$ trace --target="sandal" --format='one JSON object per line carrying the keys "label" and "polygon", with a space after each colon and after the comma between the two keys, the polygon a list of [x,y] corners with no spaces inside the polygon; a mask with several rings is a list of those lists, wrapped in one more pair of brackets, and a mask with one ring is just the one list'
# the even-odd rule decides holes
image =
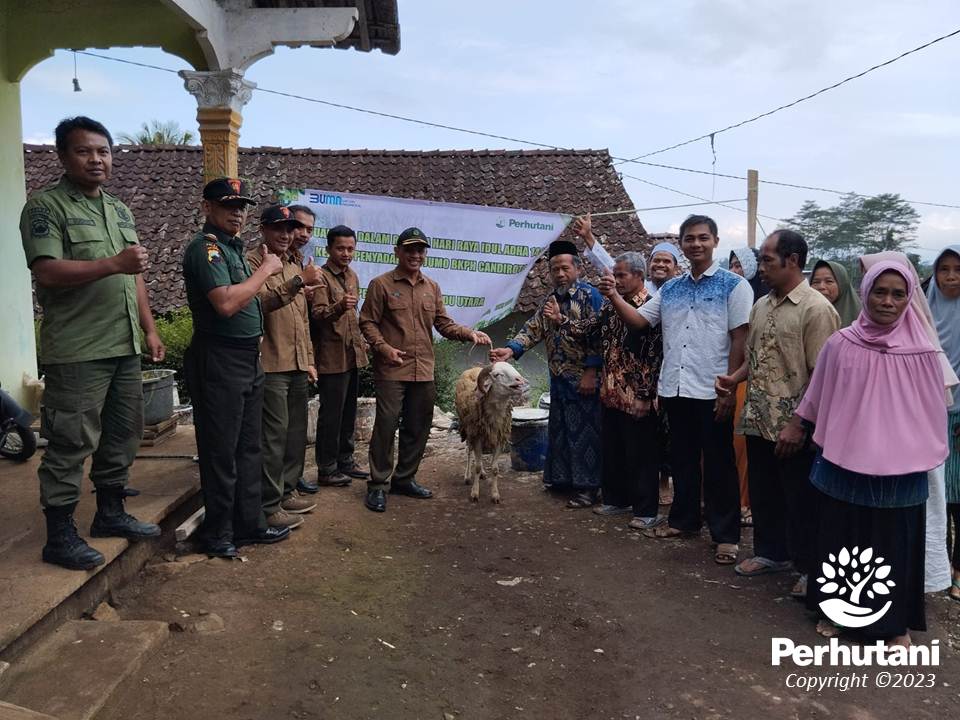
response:
{"label": "sandal", "polygon": [[808,577],[806,574],[802,574],[799,578],[790,592],[791,597],[802,600],[806,598],[807,594],[807,587]]}
{"label": "sandal", "polygon": [[676,539],[692,537],[698,533],[689,532],[676,529],[665,524],[652,529],[643,530],[642,535],[649,538],[662,539]]}
{"label": "sandal", "polygon": [[596,492],[586,491],[578,494],[567,502],[567,507],[573,509],[579,509],[591,507],[597,503]]}
{"label": "sandal", "polygon": [[[952,579],[951,587],[948,591],[948,597],[954,601],[960,602],[960,579]],[[953,591],[956,589],[957,592]]]}
{"label": "sandal", "polygon": [[838,637],[843,634],[843,628],[826,619],[822,619],[817,623],[816,632],[821,636],[828,639]]}
{"label": "sandal", "polygon": [[717,546],[714,559],[717,565],[732,565],[736,563],[737,555],[739,548],[738,544],[728,543],[719,543]]}
{"label": "sandal", "polygon": [[[785,561],[776,561],[760,556],[754,556],[743,561],[735,566],[735,570],[736,574],[744,577],[752,577],[762,575],[788,571],[792,569],[792,564],[789,560]],[[745,569],[749,565],[754,565],[753,569]]]}

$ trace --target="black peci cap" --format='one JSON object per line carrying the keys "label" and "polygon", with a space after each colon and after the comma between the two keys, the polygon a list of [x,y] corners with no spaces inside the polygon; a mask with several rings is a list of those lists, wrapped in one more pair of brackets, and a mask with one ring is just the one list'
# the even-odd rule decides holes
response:
{"label": "black peci cap", "polygon": [[578,251],[576,245],[572,242],[565,240],[555,240],[549,245],[548,254],[548,258],[552,258],[556,256],[568,254],[575,257],[578,256]]}

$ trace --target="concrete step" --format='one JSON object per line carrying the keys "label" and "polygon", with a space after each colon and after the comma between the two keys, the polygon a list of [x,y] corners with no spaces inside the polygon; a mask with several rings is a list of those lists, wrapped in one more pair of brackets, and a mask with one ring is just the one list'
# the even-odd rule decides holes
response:
{"label": "concrete step", "polygon": [[58,720],[50,715],[39,713],[17,706],[0,701],[0,720]]}
{"label": "concrete step", "polygon": [[124,679],[138,671],[144,661],[169,635],[167,623],[152,621],[103,622],[75,620],[67,622],[31,649],[4,674],[4,682],[0,697],[3,701],[64,720],[92,720]]}
{"label": "concrete step", "polygon": [[[107,563],[89,572],[69,570],[41,562],[41,550],[46,538],[44,519],[37,502],[37,469],[40,453],[25,464],[4,463],[0,488],[0,659],[12,661],[39,638],[68,619],[74,619],[97,606],[115,584],[135,575],[146,561],[167,538],[132,545],[120,538],[90,538],[88,532],[95,509],[95,499],[89,483],[85,482],[76,518],[80,534],[105,556]],[[141,495],[127,500],[127,510],[143,521],[161,523],[187,503],[193,502],[199,488],[198,468],[190,459],[196,451],[192,432],[182,430],[161,448],[142,449],[131,470],[131,486],[141,489]],[[171,547],[173,542],[171,528],[168,536]]]}

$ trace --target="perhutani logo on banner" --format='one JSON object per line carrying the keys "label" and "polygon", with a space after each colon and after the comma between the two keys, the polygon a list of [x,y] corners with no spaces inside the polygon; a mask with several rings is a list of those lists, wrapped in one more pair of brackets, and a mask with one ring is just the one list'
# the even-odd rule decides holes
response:
{"label": "perhutani logo on banner", "polygon": [[512,218],[506,219],[500,217],[495,224],[497,228],[505,229],[522,230],[554,231],[554,224],[550,223],[533,222],[525,220],[517,220]]}
{"label": "perhutani logo on banner", "polygon": [[[823,614],[842,630],[858,630],[867,628],[881,620],[891,609],[894,601],[887,597],[896,584],[891,578],[892,566],[870,548],[855,546],[852,550],[845,547],[835,554],[831,553],[821,565],[821,574],[814,579],[822,595],[829,596],[818,604]],[[791,638],[773,637],[771,647],[771,665],[779,666],[788,660],[798,667],[823,666],[843,668],[858,667],[939,667],[939,640],[932,640],[929,646],[914,644],[908,647],[888,644],[880,639],[871,644],[843,643],[835,636],[826,643],[812,646],[795,643]],[[806,676],[795,672],[788,675],[785,682],[787,687],[813,691],[837,689],[843,692],[853,687],[930,687],[937,681],[934,673],[892,673],[884,671],[871,678],[866,674],[840,672],[829,676]]]}

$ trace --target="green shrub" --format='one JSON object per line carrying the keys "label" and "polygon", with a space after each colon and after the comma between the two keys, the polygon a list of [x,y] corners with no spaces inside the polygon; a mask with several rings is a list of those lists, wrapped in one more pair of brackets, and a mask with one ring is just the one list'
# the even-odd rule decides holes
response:
{"label": "green shrub", "polygon": [[[183,364],[184,354],[190,343],[193,333],[192,317],[189,308],[184,307],[167,314],[154,318],[157,331],[166,348],[166,356],[162,362],[156,364],[144,358],[143,369],[172,369],[177,372],[176,379],[181,403],[188,402],[184,379]],[[141,336],[142,351],[146,353],[146,347]]]}
{"label": "green shrub", "polygon": [[[436,405],[447,412],[452,412],[454,408],[455,383],[460,373],[454,359],[463,344],[453,341],[443,339],[434,343],[435,361]],[[359,397],[375,397],[375,389],[372,366],[368,366],[359,370]]]}

